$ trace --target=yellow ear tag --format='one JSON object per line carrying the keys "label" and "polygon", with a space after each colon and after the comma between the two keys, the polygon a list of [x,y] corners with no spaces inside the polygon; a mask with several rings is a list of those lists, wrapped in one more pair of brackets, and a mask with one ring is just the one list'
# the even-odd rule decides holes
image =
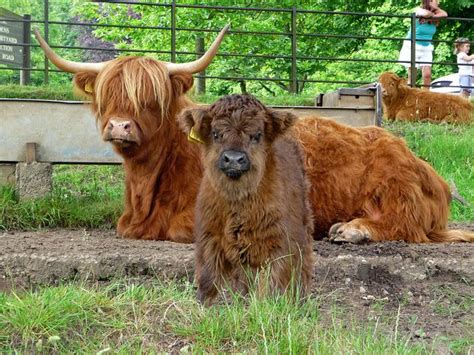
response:
{"label": "yellow ear tag", "polygon": [[194,127],[192,127],[188,135],[188,140],[193,143],[205,144],[203,143],[205,143],[194,130]]}
{"label": "yellow ear tag", "polygon": [[87,93],[91,93],[93,92],[93,88],[91,84],[89,83],[88,82],[85,86],[84,91]]}

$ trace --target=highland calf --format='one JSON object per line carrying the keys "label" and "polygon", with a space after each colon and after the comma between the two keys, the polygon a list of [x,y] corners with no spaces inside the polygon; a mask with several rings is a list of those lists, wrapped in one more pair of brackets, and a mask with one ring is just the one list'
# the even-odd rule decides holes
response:
{"label": "highland calf", "polygon": [[221,287],[227,286],[245,295],[252,280],[258,280],[257,289],[265,294],[269,291],[282,293],[288,289],[300,291],[303,296],[309,290],[314,266],[314,256],[312,246],[313,221],[307,195],[309,186],[305,176],[302,154],[298,142],[285,133],[297,117],[289,113],[269,110],[253,97],[246,95],[232,95],[220,99],[208,108],[186,110],[180,117],[180,124],[192,140],[202,143],[202,154],[204,173],[197,199],[195,232],[196,252],[196,273],[198,285],[198,300],[208,303],[215,297]]}
{"label": "highland calf", "polygon": [[465,123],[471,122],[474,111],[474,106],[467,100],[461,97],[447,94],[430,92],[426,90],[408,87],[405,80],[390,72],[385,72],[380,76],[379,81],[382,87],[382,97],[385,115],[388,119],[403,120],[407,121],[428,120],[432,122]]}

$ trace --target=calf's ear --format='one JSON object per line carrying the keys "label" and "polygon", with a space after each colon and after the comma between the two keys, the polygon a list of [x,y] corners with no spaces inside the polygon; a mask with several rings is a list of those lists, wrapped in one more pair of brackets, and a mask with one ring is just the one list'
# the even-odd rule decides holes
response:
{"label": "calf's ear", "polygon": [[93,72],[89,72],[78,72],[74,77],[74,85],[76,93],[82,96],[88,97],[89,98],[93,96],[94,94],[95,83],[98,73]]}
{"label": "calf's ear", "polygon": [[287,129],[293,125],[297,118],[298,117],[287,111],[282,111],[270,110],[270,119],[267,123],[265,129],[267,138],[271,140],[275,139],[279,135],[284,133]]}
{"label": "calf's ear", "polygon": [[187,109],[181,112],[178,117],[178,122],[182,130],[187,134],[190,141],[194,143],[204,143],[208,140],[210,133],[211,122],[211,118],[208,113],[208,110],[203,108],[196,108],[194,109]]}

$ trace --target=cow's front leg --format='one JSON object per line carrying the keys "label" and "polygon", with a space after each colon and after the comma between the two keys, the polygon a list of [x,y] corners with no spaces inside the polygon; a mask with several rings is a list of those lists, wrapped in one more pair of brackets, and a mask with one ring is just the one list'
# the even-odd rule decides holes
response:
{"label": "cow's front leg", "polygon": [[193,208],[189,208],[182,212],[176,215],[171,218],[169,228],[167,234],[170,241],[181,243],[192,243],[194,240],[193,236],[194,222],[194,206]]}
{"label": "cow's front leg", "polygon": [[337,223],[332,225],[328,233],[329,239],[331,242],[338,243],[345,243],[343,242],[358,244],[364,243],[373,240],[370,231],[362,224],[355,224],[350,222],[348,223]]}

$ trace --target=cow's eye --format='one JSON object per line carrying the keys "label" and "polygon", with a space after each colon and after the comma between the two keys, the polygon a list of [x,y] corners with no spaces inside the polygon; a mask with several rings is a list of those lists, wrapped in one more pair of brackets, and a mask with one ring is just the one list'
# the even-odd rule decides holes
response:
{"label": "cow's eye", "polygon": [[261,132],[257,132],[255,135],[251,135],[250,138],[253,143],[259,143],[261,139],[262,135],[262,133]]}
{"label": "cow's eye", "polygon": [[213,130],[212,132],[213,138],[216,142],[219,138],[219,132],[217,130]]}

